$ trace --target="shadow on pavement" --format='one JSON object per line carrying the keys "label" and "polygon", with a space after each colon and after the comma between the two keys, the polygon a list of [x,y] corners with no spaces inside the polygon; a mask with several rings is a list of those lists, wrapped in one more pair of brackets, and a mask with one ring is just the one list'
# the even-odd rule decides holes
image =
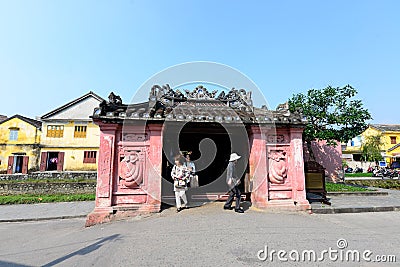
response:
{"label": "shadow on pavement", "polygon": [[249,201],[244,201],[242,202],[241,202],[240,206],[242,207],[244,211],[247,211],[252,205],[253,204]]}
{"label": "shadow on pavement", "polygon": [[45,267],[53,266],[62,262],[74,256],[79,255],[85,255],[90,253],[96,250],[101,247],[104,243],[110,241],[117,240],[120,236],[119,234],[115,234],[108,237],[103,238],[96,242],[92,244],[74,252],[57,259],[42,266]]}
{"label": "shadow on pavement", "polygon": [[30,267],[29,265],[17,264],[17,263],[2,261],[0,259],[0,266],[9,267]]}

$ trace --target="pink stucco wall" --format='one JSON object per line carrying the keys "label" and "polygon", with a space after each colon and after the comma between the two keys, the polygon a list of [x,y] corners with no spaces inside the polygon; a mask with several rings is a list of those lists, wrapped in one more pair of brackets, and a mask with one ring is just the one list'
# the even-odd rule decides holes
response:
{"label": "pink stucco wall", "polygon": [[[132,216],[143,213],[160,211],[161,205],[163,128],[162,124],[150,123],[145,126],[133,125],[110,124],[97,121],[101,131],[97,188],[96,195],[96,206],[93,212],[88,215],[86,223],[87,226],[108,221],[118,216]],[[253,187],[251,194],[252,205],[258,208],[275,209],[305,210],[311,207],[306,199],[302,136],[303,128],[299,127],[282,127],[277,129],[265,126],[249,126],[248,133],[250,146],[249,169]],[[328,148],[324,148],[320,154],[332,154]],[[128,181],[128,177],[134,179]]]}
{"label": "pink stucco wall", "polygon": [[[158,124],[153,124],[146,127],[140,126],[128,126],[124,127],[120,124],[106,124],[101,122],[97,122],[100,127],[100,144],[95,209],[87,217],[86,226],[88,226],[109,221],[114,218],[119,216],[126,217],[144,213],[155,212],[159,212],[161,205],[161,175],[162,153],[162,125]],[[136,170],[136,176],[140,178],[138,183],[131,182],[127,183],[121,177],[122,166],[125,157],[134,157],[135,161],[131,163],[130,167]]]}
{"label": "pink stucco wall", "polygon": [[[252,204],[256,207],[269,209],[290,210],[305,210],[311,208],[306,198],[303,153],[302,128],[291,128],[279,128],[270,130],[266,129],[261,130],[264,134],[257,134],[253,135],[252,147],[255,151],[259,151],[258,155],[261,161],[265,161],[265,165],[261,165],[261,170],[255,170],[261,173],[265,169],[265,175],[261,175],[257,177],[261,186],[252,192]],[[278,160],[275,156],[278,155]]]}
{"label": "pink stucco wall", "polygon": [[[336,182],[340,181],[342,175],[342,152],[340,143],[338,142],[336,146],[331,146],[327,145],[326,141],[320,141],[316,142],[312,142],[312,149],[315,157],[315,161],[322,165],[325,168],[326,180]],[[310,155],[306,146],[304,146],[304,161],[310,161]]]}

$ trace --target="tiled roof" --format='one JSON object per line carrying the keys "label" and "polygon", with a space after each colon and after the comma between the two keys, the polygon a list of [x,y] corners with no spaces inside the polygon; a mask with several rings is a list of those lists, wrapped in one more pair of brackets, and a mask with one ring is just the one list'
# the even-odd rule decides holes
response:
{"label": "tiled roof", "polygon": [[0,122],[1,123],[3,123],[12,119],[17,118],[22,120],[36,127],[37,128],[41,128],[42,122],[26,117],[25,117],[17,114],[4,120]]}
{"label": "tiled roof", "polygon": [[1,122],[7,119],[7,116],[3,115],[0,115],[0,122]]}
{"label": "tiled roof", "polygon": [[400,124],[370,124],[370,126],[380,131],[385,132],[396,132],[396,131],[400,132]]}
{"label": "tiled roof", "polygon": [[[154,86],[152,90],[150,94],[149,101],[131,105],[123,105],[122,101],[118,102],[103,104],[95,110],[92,118],[106,122],[108,121],[113,122],[125,120],[183,121],[200,122],[236,123],[257,124],[292,124],[305,125],[306,121],[302,120],[302,115],[298,113],[292,113],[285,109],[273,111],[262,108],[253,107],[251,97],[244,89],[236,90],[232,89],[228,94],[222,93],[216,98],[216,92],[209,93],[204,87],[197,88],[192,92],[186,91],[186,97],[178,90],[175,91],[166,86],[161,87],[166,91],[159,92],[159,86]],[[200,91],[202,93],[201,97],[198,97]],[[153,90],[156,87],[157,90]]]}

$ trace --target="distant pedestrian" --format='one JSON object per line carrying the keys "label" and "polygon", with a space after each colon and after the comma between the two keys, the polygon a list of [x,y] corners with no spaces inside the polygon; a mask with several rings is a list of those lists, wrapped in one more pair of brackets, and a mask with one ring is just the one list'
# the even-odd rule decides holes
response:
{"label": "distant pedestrian", "polygon": [[235,153],[232,153],[230,156],[229,163],[227,167],[227,174],[226,181],[228,185],[230,190],[228,199],[224,205],[224,209],[228,209],[231,210],[232,208],[232,203],[234,199],[236,196],[235,212],[241,213],[245,212],[241,208],[240,206],[241,194],[239,187],[238,187],[240,183],[241,182],[236,173],[236,168],[237,160],[241,158],[242,157]]}
{"label": "distant pedestrian", "polygon": [[[188,203],[186,195],[188,180],[189,182],[190,172],[185,165],[184,167],[185,160],[183,156],[182,155],[178,155],[173,159],[175,160],[175,164],[172,169],[171,174],[171,176],[174,182],[174,189],[176,201],[176,204],[177,212],[179,212],[183,209],[187,207],[187,203]],[[183,206],[181,203],[181,199],[184,201]]]}

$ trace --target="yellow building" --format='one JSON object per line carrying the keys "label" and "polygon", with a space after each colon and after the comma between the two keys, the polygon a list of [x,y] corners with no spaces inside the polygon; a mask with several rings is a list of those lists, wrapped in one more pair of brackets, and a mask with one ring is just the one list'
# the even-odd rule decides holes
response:
{"label": "yellow building", "polygon": [[97,159],[100,140],[100,131],[98,126],[93,123],[90,117],[93,113],[94,108],[99,106],[103,99],[92,92],[90,92],[46,114],[41,117],[42,125],[41,148],[40,171],[90,171],[97,170]]}
{"label": "yellow building", "polygon": [[382,155],[386,161],[386,162],[390,164],[394,161],[400,161],[400,125],[371,124],[363,133],[364,138],[368,136],[378,135],[381,134],[382,136],[382,140],[383,146],[381,147]]}
{"label": "yellow building", "polygon": [[36,120],[19,115],[15,115],[0,122],[0,171],[3,173],[13,174],[14,173],[22,173],[26,174],[28,171],[37,170],[39,161],[41,130],[41,122]]}
{"label": "yellow building", "polygon": [[369,136],[373,136],[382,135],[382,140],[383,145],[381,148],[381,153],[385,161],[390,164],[394,161],[400,161],[400,125],[373,124],[370,124],[368,128],[359,136],[354,138],[348,143],[346,148],[343,152],[344,156],[343,158],[346,159],[346,154],[349,159],[351,155],[353,160],[358,161],[360,160],[362,152],[361,146],[364,141]]}

